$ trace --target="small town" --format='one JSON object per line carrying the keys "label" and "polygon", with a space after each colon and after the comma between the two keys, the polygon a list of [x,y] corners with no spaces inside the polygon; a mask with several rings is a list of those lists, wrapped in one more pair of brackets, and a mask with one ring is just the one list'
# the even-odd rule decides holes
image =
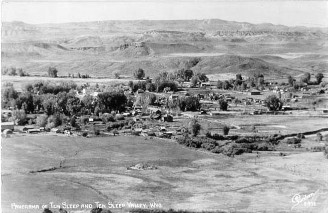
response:
{"label": "small town", "polygon": [[121,1],[6,2],[2,5],[1,74],[1,212],[6,213],[263,213],[328,213],[328,208],[328,32],[326,2],[322,1],[232,1],[164,1]]}

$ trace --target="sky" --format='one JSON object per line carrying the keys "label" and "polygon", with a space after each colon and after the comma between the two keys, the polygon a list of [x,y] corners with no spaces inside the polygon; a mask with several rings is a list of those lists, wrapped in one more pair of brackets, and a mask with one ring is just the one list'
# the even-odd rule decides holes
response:
{"label": "sky", "polygon": [[81,0],[69,1],[65,0],[40,2],[40,1],[27,2],[27,0],[21,0],[17,1],[2,1],[2,21],[21,21],[32,24],[51,23],[79,22],[92,21],[117,20],[172,20],[195,19],[220,19],[232,21],[250,22],[255,24],[262,23],[270,23],[291,26],[328,27],[328,1],[289,1],[285,0],[275,1],[265,0],[247,1],[231,0],[233,1],[215,0],[183,0],[177,1],[169,0],[165,1],[161,0],[139,0],[129,1],[125,0],[117,1],[107,1],[99,0],[93,1]]}

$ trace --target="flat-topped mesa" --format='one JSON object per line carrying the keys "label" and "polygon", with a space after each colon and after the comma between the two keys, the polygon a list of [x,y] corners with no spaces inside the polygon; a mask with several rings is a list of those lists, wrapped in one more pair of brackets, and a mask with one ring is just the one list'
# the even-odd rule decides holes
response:
{"label": "flat-topped mesa", "polygon": [[240,31],[236,30],[238,31],[218,31],[212,35],[214,36],[218,36],[222,37],[227,36],[250,36],[267,35],[274,35],[293,36],[320,36],[315,32],[307,32],[289,31]]}

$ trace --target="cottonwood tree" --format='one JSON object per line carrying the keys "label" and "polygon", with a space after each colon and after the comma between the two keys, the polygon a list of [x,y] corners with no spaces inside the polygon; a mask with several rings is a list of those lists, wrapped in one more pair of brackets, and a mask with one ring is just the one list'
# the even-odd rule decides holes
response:
{"label": "cottonwood tree", "polygon": [[49,67],[48,70],[48,76],[51,77],[56,78],[57,76],[58,70],[54,67]]}
{"label": "cottonwood tree", "polygon": [[143,69],[140,68],[134,72],[134,77],[137,79],[143,79],[145,77],[145,73]]}
{"label": "cottonwood tree", "polygon": [[301,82],[305,83],[309,83],[311,78],[310,72],[309,74],[308,72],[304,74],[301,78]]}
{"label": "cottonwood tree", "polygon": [[274,95],[271,95],[267,97],[265,101],[266,103],[266,105],[270,111],[276,111],[281,110],[283,104],[281,100]]}
{"label": "cottonwood tree", "polygon": [[318,84],[320,84],[321,83],[323,78],[324,78],[324,75],[321,73],[317,73],[315,76],[317,83]]}

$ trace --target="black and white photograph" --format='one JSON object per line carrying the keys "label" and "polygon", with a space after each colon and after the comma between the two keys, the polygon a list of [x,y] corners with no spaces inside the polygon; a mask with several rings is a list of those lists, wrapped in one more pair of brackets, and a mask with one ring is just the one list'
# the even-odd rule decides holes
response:
{"label": "black and white photograph", "polygon": [[108,0],[46,0],[7,0],[1,2],[1,213],[328,213],[328,1],[324,0],[230,0]]}

